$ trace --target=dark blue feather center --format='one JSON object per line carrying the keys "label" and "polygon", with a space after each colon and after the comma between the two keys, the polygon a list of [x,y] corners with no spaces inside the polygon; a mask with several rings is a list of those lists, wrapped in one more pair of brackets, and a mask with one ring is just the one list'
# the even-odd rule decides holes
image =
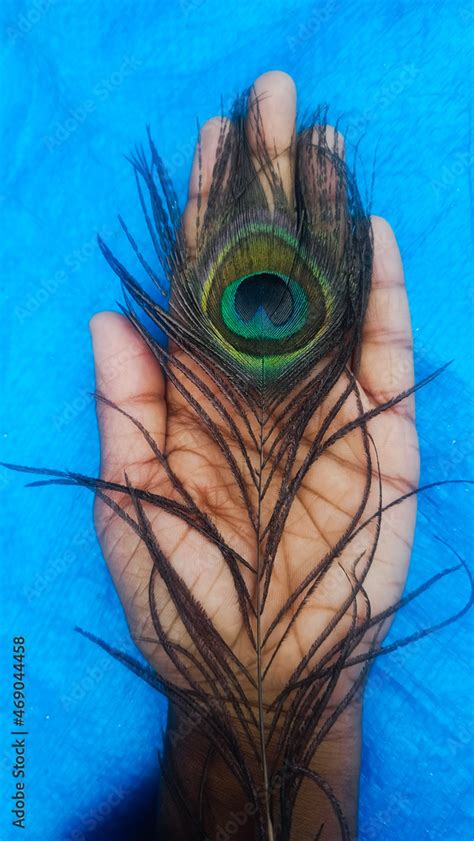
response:
{"label": "dark blue feather center", "polygon": [[276,326],[282,326],[290,320],[294,311],[293,297],[286,280],[277,274],[267,273],[259,273],[246,278],[241,282],[235,295],[235,308],[238,314],[244,322],[250,322],[260,308],[265,311],[271,322]]}

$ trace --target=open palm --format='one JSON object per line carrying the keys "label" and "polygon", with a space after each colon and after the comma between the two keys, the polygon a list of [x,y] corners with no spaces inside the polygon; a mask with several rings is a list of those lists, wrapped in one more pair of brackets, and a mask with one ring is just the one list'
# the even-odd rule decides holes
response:
{"label": "open palm", "polygon": [[[127,415],[136,419],[151,435],[197,506],[211,518],[224,540],[252,566],[255,559],[255,537],[227,463],[218,445],[173,384],[166,382],[155,356],[126,318],[114,313],[99,313],[91,321],[98,392],[123,410],[123,414],[105,403],[97,403],[101,440],[101,477],[122,484],[125,473],[133,486],[171,497],[175,491],[145,437]],[[264,648],[263,666],[272,664],[265,682],[269,701],[285,684],[300,660],[351,592],[350,574],[362,544],[354,542],[329,571],[293,624],[283,647],[275,654],[282,626],[270,624],[295,587],[341,537],[359,506],[366,477],[366,457],[359,429],[337,441],[318,460],[302,484],[287,519],[275,563],[270,592],[263,615],[263,634],[270,629]],[[360,400],[365,411],[410,387],[413,382],[411,328],[401,262],[394,235],[385,220],[373,217],[374,259],[372,286],[364,327],[362,351],[357,377]],[[169,513],[150,508],[150,521],[165,553],[241,662],[252,669],[256,653],[244,628],[233,581],[217,546]],[[150,663],[164,676],[176,680],[172,665],[155,639],[149,604],[149,583],[153,564],[147,550],[135,533],[100,498],[96,501],[96,525],[106,559],[124,607],[132,634]],[[374,480],[368,503],[366,517],[418,485],[418,452],[412,396],[371,420],[370,433],[380,462],[381,490]],[[414,497],[385,512],[375,557],[364,585],[374,615],[397,601],[405,583],[413,536],[416,508]],[[283,73],[273,72],[260,77],[253,86],[254,97],[265,94],[260,103],[263,129],[289,195],[292,190],[291,139],[294,131],[296,96],[292,80]],[[210,184],[221,122],[220,118],[207,122],[202,131],[201,182],[197,157],[191,174],[188,203],[182,220],[191,252],[194,244],[198,191],[205,203]],[[163,626],[176,642],[189,643],[167,591],[156,582],[156,601]],[[303,439],[309,444],[320,422],[348,382],[343,376],[311,421]],[[339,413],[329,433],[356,417],[358,409],[354,394]],[[276,501],[272,491],[265,498],[263,515],[268,518]],[[361,542],[369,545],[376,525],[373,521],[361,534]],[[250,569],[243,570],[248,591],[255,592],[255,577]],[[117,494],[116,499],[133,516],[133,506],[128,496]],[[255,142],[251,120],[247,121],[249,144]],[[258,458],[248,441],[250,460]]]}

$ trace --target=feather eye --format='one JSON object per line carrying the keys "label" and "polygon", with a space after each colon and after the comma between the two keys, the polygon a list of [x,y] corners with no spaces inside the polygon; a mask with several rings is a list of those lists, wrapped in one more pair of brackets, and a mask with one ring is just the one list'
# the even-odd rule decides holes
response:
{"label": "feather eye", "polygon": [[[146,209],[140,179],[148,190],[152,212],[146,212],[148,226],[170,289],[170,309],[165,313],[139,288],[124,266],[115,259],[105,244],[100,242],[104,254],[132,296],[167,334],[179,339],[181,346],[199,356],[202,348],[204,365],[221,370],[262,407],[287,393],[289,379],[296,386],[310,373],[316,363],[337,348],[343,348],[346,361],[354,354],[370,288],[372,260],[372,237],[369,217],[358,191],[355,178],[342,156],[337,133],[332,139],[325,126],[326,113],[322,109],[314,115],[318,130],[302,129],[295,138],[295,190],[291,198],[285,193],[279,172],[262,138],[257,144],[257,153],[251,153],[245,138],[246,97],[239,97],[233,108],[230,123],[223,121],[206,209],[202,215],[199,200],[194,257],[192,261],[176,216],[177,199],[150,136],[151,164],[141,150],[132,159],[139,182],[140,200]],[[267,189],[263,189],[262,176],[266,177]],[[153,217],[159,238],[150,221]],[[163,198],[155,183],[157,177]]]}
{"label": "feather eye", "polygon": [[299,355],[318,342],[327,330],[332,310],[331,297],[327,279],[309,254],[305,253],[297,238],[297,233],[289,229],[287,220],[282,219],[281,224],[237,219],[231,229],[225,232],[226,240],[216,252],[213,244],[211,257],[202,261],[197,272],[201,285],[200,303],[203,317],[208,320],[216,342],[221,344],[250,376],[263,367],[269,377],[277,375]]}
{"label": "feather eye", "polygon": [[[370,285],[372,249],[370,224],[352,175],[341,156],[336,139],[331,147],[324,124],[318,132],[302,130],[295,140],[296,165],[294,202],[285,194],[278,171],[264,144],[260,144],[256,164],[243,141],[244,127],[241,100],[234,107],[230,129],[220,147],[215,167],[214,188],[196,243],[197,260],[189,275],[184,313],[188,314],[193,306],[198,308],[195,323],[209,334],[211,350],[236,369],[235,374],[265,398],[285,393],[289,376],[296,384],[332,349],[343,344],[363,315]],[[266,173],[270,191],[262,190],[260,176]]]}

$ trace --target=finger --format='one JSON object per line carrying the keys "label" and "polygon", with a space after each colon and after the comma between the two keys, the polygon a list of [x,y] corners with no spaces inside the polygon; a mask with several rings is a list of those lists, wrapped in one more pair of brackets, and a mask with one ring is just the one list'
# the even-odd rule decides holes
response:
{"label": "finger", "polygon": [[299,188],[302,194],[308,224],[316,236],[326,233],[331,235],[338,248],[338,252],[342,254],[344,247],[344,241],[346,205],[346,189],[344,160],[345,154],[344,138],[333,126],[322,124],[311,127],[298,136],[297,149],[299,180]]}
{"label": "finger", "polygon": [[212,183],[214,166],[219,151],[231,126],[230,121],[222,117],[214,117],[205,123],[200,132],[195,152],[190,176],[187,202],[183,216],[183,224],[187,246],[192,257],[196,255],[197,245],[197,240],[204,216]]}
{"label": "finger", "polygon": [[[410,315],[401,258],[395,236],[389,224],[381,217],[372,217],[374,248],[372,283],[363,329],[362,342],[362,350],[358,378],[366,393],[377,403],[381,403],[412,386],[414,381],[413,358],[413,344]],[[403,403],[404,411],[413,412],[415,399],[411,398]]]}
{"label": "finger", "polygon": [[340,198],[342,184],[340,162],[345,160],[345,143],[343,135],[330,125],[314,125],[311,130],[311,153],[313,164],[313,173],[315,188],[324,193],[326,200],[334,205]]}
{"label": "finger", "polygon": [[252,87],[249,99],[246,130],[254,164],[267,198],[271,207],[273,202],[271,173],[267,158],[268,155],[272,162],[272,169],[276,170],[288,200],[292,207],[294,199],[294,167],[295,145],[296,97],[295,84],[290,76],[280,71],[270,71],[257,78]]}
{"label": "finger", "polygon": [[[96,390],[134,418],[150,433],[160,450],[164,451],[166,422],[165,382],[160,366],[148,346],[128,320],[122,315],[112,312],[103,312],[94,316],[90,323],[92,338],[96,377]],[[109,481],[123,482],[125,470],[130,476],[131,482],[137,474],[142,482],[146,482],[146,466],[157,468],[151,449],[140,430],[125,415],[98,400],[97,405],[101,450],[101,477]]]}

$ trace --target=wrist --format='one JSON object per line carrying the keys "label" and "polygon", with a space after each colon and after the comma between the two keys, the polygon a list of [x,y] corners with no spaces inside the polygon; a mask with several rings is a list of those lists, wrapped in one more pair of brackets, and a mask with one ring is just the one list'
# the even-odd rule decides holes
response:
{"label": "wrist", "polygon": [[[167,780],[178,777],[180,791],[185,793],[186,805],[195,819],[202,818],[207,832],[206,838],[218,841],[245,841],[253,838],[257,811],[263,809],[264,789],[261,765],[240,724],[234,727],[246,765],[258,791],[257,802],[249,796],[203,731],[199,716],[191,718],[179,713],[170,703],[163,773],[163,786],[161,808],[162,826],[168,837],[188,839],[192,818],[187,817],[184,803],[177,804]],[[361,704],[358,700],[350,705],[328,732],[307,765],[308,776],[297,774],[298,788],[293,811],[291,836],[301,841],[314,838],[323,823],[325,829],[320,838],[335,841],[341,837],[341,828],[330,798],[335,798],[349,829],[351,841],[357,837],[357,808],[361,737]],[[274,733],[267,748],[270,795],[276,813],[279,809],[280,787],[295,778],[295,769],[290,756],[284,759],[277,753],[278,733]],[[252,728],[250,733],[254,746],[259,744],[258,732]]]}

